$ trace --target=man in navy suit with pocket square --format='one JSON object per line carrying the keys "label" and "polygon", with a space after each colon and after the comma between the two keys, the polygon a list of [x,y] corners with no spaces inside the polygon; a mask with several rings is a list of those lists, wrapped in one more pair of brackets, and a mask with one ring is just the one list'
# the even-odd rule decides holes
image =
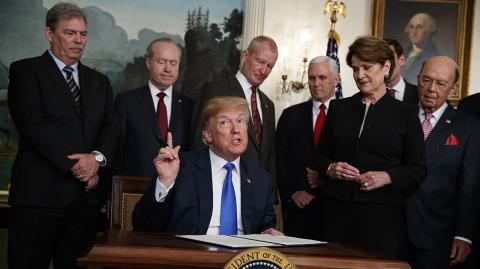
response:
{"label": "man in navy suit with pocket square", "polygon": [[480,122],[476,119],[453,108],[446,100],[449,94],[456,90],[458,86],[459,73],[455,62],[450,58],[443,56],[435,56],[424,62],[418,78],[420,103],[419,116],[424,134],[428,172],[427,176],[409,198],[407,205],[407,226],[410,244],[410,261],[413,268],[445,268],[462,263],[470,253],[474,230],[477,224],[480,187],[480,136]]}
{"label": "man in navy suit with pocket square", "polygon": [[172,148],[170,133],[168,140],[169,146],[161,148],[154,162],[158,176],[152,179],[140,201],[136,205],[133,216],[134,230],[153,230],[179,234],[219,234],[224,235],[262,233],[276,235],[282,233],[272,228],[275,224],[274,199],[272,191],[272,178],[268,173],[257,165],[240,157],[245,152],[248,142],[248,128],[249,112],[246,100],[240,97],[227,96],[213,98],[206,103],[201,116],[203,142],[208,145],[208,149],[179,154],[179,147]]}

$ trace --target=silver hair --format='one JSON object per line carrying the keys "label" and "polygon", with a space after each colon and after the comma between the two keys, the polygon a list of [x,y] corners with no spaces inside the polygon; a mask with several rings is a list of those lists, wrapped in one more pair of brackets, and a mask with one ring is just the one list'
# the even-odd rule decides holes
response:
{"label": "silver hair", "polygon": [[413,16],[412,17],[409,21],[405,28],[405,31],[407,31],[410,24],[411,24],[412,20],[416,18],[421,19],[425,22],[425,25],[427,29],[430,34],[436,33],[437,29],[437,26],[436,21],[432,16],[427,13],[425,13],[421,12],[423,13],[418,13]]}
{"label": "silver hair", "polygon": [[317,56],[310,61],[309,66],[313,64],[328,62],[332,74],[337,75],[339,72],[339,68],[336,62],[331,58],[327,56]]}
{"label": "silver hair", "polygon": [[78,7],[76,4],[72,3],[62,2],[58,2],[60,3],[55,4],[52,8],[48,10],[46,17],[46,27],[49,27],[54,32],[59,22],[61,19],[65,19],[69,20],[73,18],[81,18],[87,25],[87,16],[84,10]]}

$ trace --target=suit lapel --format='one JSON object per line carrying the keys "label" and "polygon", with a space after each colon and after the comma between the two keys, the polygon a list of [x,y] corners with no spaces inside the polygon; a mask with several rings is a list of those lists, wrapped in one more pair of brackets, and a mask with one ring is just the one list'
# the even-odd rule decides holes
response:
{"label": "suit lapel", "polygon": [[[51,56],[47,50],[42,56],[42,60],[44,61],[47,72],[48,72],[57,85],[59,89],[65,97],[70,105],[77,115],[81,118],[80,111],[69,89],[65,79],[54,60]],[[82,79],[83,78],[80,72],[80,68],[81,64],[79,62],[79,78]],[[81,95],[81,102],[83,98],[82,95],[83,94],[82,89],[80,89]],[[82,86],[82,80],[80,82]]]}
{"label": "suit lapel", "polygon": [[306,135],[305,139],[309,140],[308,141],[307,143],[309,147],[307,148],[314,148],[314,131],[312,123],[313,123],[313,114],[312,110],[313,102],[311,98],[310,100],[303,105],[302,108],[301,114],[298,120],[302,122],[301,126],[305,129],[304,130],[300,132]]}
{"label": "suit lapel", "polygon": [[156,116],[155,108],[153,102],[149,87],[148,88],[148,84],[144,89],[140,91],[137,97],[138,105],[139,103],[139,108],[146,108],[144,109],[140,109],[144,114],[144,116],[147,122],[151,127],[152,132],[155,137],[159,138],[160,136],[159,128]]}
{"label": "suit lapel", "polygon": [[[234,77],[230,79],[230,85],[231,95],[233,96],[237,96],[246,99],[246,97],[241,85],[240,84],[236,78],[237,77]],[[253,121],[251,117],[248,123],[248,129],[249,141],[256,141],[256,137],[255,132],[253,125]],[[259,152],[259,150],[256,143],[251,143],[254,148]],[[250,107],[249,110],[250,112]]]}
{"label": "suit lapel", "polygon": [[251,220],[253,217],[251,212],[255,212],[255,203],[253,187],[253,181],[256,179],[251,178],[249,174],[249,170],[246,164],[240,160],[240,165],[241,169],[240,173],[241,181],[241,215],[243,230],[246,235],[257,231],[252,231],[252,225]]}
{"label": "suit lapel", "polygon": [[172,92],[171,114],[171,116],[169,124],[169,131],[171,131],[173,136],[173,144],[175,145],[180,144],[181,141],[177,141],[174,139],[178,137],[173,134],[178,134],[182,132],[181,127],[182,129],[182,120],[184,116],[182,114],[183,101],[178,91],[174,89]]}
{"label": "suit lapel", "polygon": [[433,129],[426,141],[426,149],[428,156],[436,156],[436,155],[441,147],[440,146],[444,144],[446,140],[446,136],[451,132],[447,131],[452,128],[456,119],[456,112],[454,108],[449,105]]}
{"label": "suit lapel", "polygon": [[210,160],[208,148],[200,152],[196,164],[195,164],[197,169],[194,171],[194,175],[197,192],[197,197],[199,204],[199,208],[198,212],[199,216],[198,224],[198,234],[206,234],[211,219],[213,208],[212,176]]}
{"label": "suit lapel", "polygon": [[[259,90],[258,91],[260,98],[260,103],[262,111],[262,145],[265,145],[269,143],[268,140],[272,138],[273,136],[272,132],[275,131],[270,128],[268,128],[268,126],[272,126],[272,121],[276,120],[269,117],[269,116],[273,107],[268,106],[267,98],[263,92]],[[258,151],[262,150],[257,148]],[[273,123],[274,127],[275,123]],[[256,143],[255,146],[257,146]]]}

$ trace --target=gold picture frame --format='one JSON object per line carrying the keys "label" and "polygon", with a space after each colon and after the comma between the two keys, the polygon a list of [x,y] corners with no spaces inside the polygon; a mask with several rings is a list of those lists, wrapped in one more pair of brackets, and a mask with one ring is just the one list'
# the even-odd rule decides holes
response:
{"label": "gold picture frame", "polygon": [[[371,34],[381,38],[392,38],[397,39],[404,47],[406,59],[409,55],[410,41],[405,29],[411,18],[418,13],[426,13],[432,17],[436,24],[436,31],[430,38],[433,48],[437,49],[438,55],[444,55],[449,56],[457,62],[460,74],[459,86],[457,90],[449,96],[450,102],[455,106],[461,98],[468,95],[468,88],[471,51],[473,30],[474,0],[374,0],[373,5],[373,18]],[[414,76],[409,76],[412,81]]]}

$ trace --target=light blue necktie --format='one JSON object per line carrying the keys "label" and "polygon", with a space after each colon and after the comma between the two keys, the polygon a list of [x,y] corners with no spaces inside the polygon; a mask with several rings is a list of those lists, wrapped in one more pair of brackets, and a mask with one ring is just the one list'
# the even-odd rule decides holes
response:
{"label": "light blue necktie", "polygon": [[223,166],[227,171],[223,185],[222,192],[221,206],[220,219],[220,228],[219,235],[237,235],[237,221],[236,202],[236,198],[232,180],[232,171],[236,166],[232,163],[227,163]]}

